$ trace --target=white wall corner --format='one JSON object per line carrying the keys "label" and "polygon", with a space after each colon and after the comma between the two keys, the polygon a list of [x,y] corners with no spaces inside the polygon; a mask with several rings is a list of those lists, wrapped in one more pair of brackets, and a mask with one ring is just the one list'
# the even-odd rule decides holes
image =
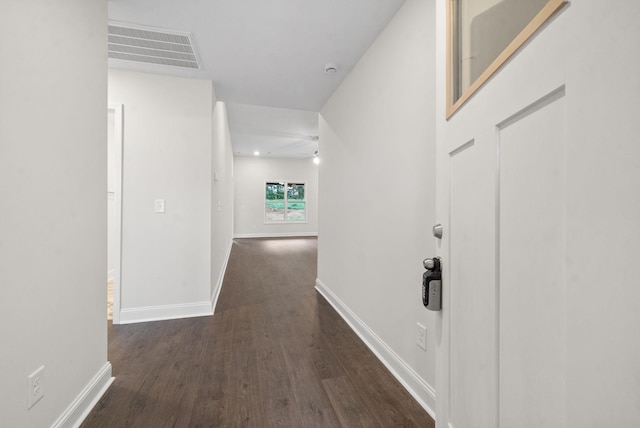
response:
{"label": "white wall corner", "polygon": [[434,388],[423,379],[406,363],[352,311],[319,279],[316,279],[316,290],[322,295],[385,366],[391,373],[428,413],[435,421],[435,413],[436,393]]}
{"label": "white wall corner", "polygon": [[115,379],[112,375],[112,366],[108,361],[96,374],[59,418],[53,423],[52,428],[78,428],[113,382]]}
{"label": "white wall corner", "polygon": [[224,278],[228,264],[233,244],[233,238],[229,243],[223,263],[216,285],[212,291],[211,302],[211,313],[214,314],[217,303],[221,290],[223,283]]}
{"label": "white wall corner", "polygon": [[133,308],[122,309],[120,315],[120,324],[126,324],[144,322],[178,319],[213,315],[211,301],[204,301],[198,302],[182,304],[153,306]]}

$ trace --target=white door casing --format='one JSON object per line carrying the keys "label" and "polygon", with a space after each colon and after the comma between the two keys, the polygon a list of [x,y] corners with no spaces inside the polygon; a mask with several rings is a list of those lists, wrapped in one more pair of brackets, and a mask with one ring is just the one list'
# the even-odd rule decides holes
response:
{"label": "white door casing", "polygon": [[108,191],[109,216],[108,223],[108,251],[109,255],[108,274],[109,279],[113,281],[113,324],[120,324],[121,293],[122,227],[122,176],[123,154],[123,105],[108,105],[109,126],[114,128],[109,129],[108,154],[108,168],[109,172]]}

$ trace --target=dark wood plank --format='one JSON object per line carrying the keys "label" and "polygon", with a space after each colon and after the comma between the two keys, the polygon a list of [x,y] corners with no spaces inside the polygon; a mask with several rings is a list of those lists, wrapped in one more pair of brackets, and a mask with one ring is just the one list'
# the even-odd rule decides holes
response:
{"label": "dark wood plank", "polygon": [[316,369],[313,356],[308,352],[308,348],[299,340],[293,339],[283,340],[281,344],[286,361],[286,369],[291,380],[295,399],[301,418],[301,427],[340,427],[341,425],[331,401],[322,384],[322,380]]}
{"label": "dark wood plank", "polygon": [[351,382],[347,376],[332,378],[323,380],[322,382],[328,394],[334,408],[343,427],[361,427],[365,428],[378,427],[382,427],[378,421],[371,413],[362,399],[358,390]]}
{"label": "dark wood plank", "polygon": [[196,428],[215,427],[225,426],[226,419],[225,394],[229,384],[228,375],[230,371],[232,342],[233,337],[229,332],[233,331],[233,311],[214,315],[212,322],[207,324],[206,335],[206,346],[202,364],[199,371],[200,375],[196,388],[196,395],[188,426]]}
{"label": "dark wood plank", "polygon": [[320,379],[343,376],[345,373],[344,367],[333,351],[328,338],[320,331],[314,333],[308,351],[311,356],[314,366]]}
{"label": "dark wood plank", "polygon": [[324,427],[433,427],[433,421],[383,366],[334,310],[315,290],[317,241],[313,238],[298,239],[242,239],[234,242],[215,316],[118,326],[109,325],[109,356],[116,380],[84,422],[82,427]]}
{"label": "dark wood plank", "polygon": [[232,426],[244,427],[255,426],[263,420],[264,411],[263,404],[260,394],[260,381],[258,375],[255,341],[250,317],[251,307],[239,307],[234,317],[234,323],[231,333],[232,337],[231,352],[229,356],[230,362],[226,376],[228,390],[224,397],[225,402],[226,416],[225,420]]}
{"label": "dark wood plank", "polygon": [[436,424],[422,417],[414,417],[414,415],[422,416],[420,407],[396,379],[385,370],[375,365],[367,365],[361,370],[349,373],[349,378],[357,387],[366,405],[381,424],[387,424],[384,426],[434,428]]}

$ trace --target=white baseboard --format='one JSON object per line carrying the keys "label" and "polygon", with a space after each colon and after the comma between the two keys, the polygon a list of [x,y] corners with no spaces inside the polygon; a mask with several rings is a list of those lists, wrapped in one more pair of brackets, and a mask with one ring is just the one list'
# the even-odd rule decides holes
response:
{"label": "white baseboard", "polygon": [[104,394],[115,379],[112,375],[112,366],[108,361],[97,373],[60,417],[56,421],[51,428],[78,428],[90,412]]}
{"label": "white baseboard", "polygon": [[222,269],[219,275],[218,280],[215,287],[212,291],[211,304],[211,312],[215,314],[215,309],[221,290],[223,282],[231,252],[233,244],[233,239],[229,243],[225,258],[223,262]]}
{"label": "white baseboard", "polygon": [[246,238],[267,238],[296,237],[317,237],[319,233],[315,232],[292,232],[288,233],[261,233],[239,234],[235,234],[234,237],[239,239]]}
{"label": "white baseboard", "polygon": [[122,309],[120,313],[120,324],[128,324],[133,323],[155,321],[186,318],[204,316],[209,316],[213,314],[212,310],[211,301],[206,301],[183,304],[154,306]]}
{"label": "white baseboard", "polygon": [[435,421],[435,400],[436,398],[435,389],[425,381],[407,364],[353,312],[321,281],[317,279],[315,288],[333,307],[378,358],[387,368],[391,373],[431,416]]}

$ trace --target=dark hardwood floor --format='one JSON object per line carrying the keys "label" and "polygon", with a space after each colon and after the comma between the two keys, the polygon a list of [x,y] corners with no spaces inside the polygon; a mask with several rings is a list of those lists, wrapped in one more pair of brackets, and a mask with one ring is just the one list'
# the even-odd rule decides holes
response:
{"label": "dark hardwood floor", "polygon": [[86,419],[82,427],[425,427],[434,427],[434,421],[401,386],[325,300],[315,290],[317,242],[315,238],[297,239],[241,239],[234,242],[221,293],[214,316],[128,325],[109,325],[109,356],[116,380]]}

